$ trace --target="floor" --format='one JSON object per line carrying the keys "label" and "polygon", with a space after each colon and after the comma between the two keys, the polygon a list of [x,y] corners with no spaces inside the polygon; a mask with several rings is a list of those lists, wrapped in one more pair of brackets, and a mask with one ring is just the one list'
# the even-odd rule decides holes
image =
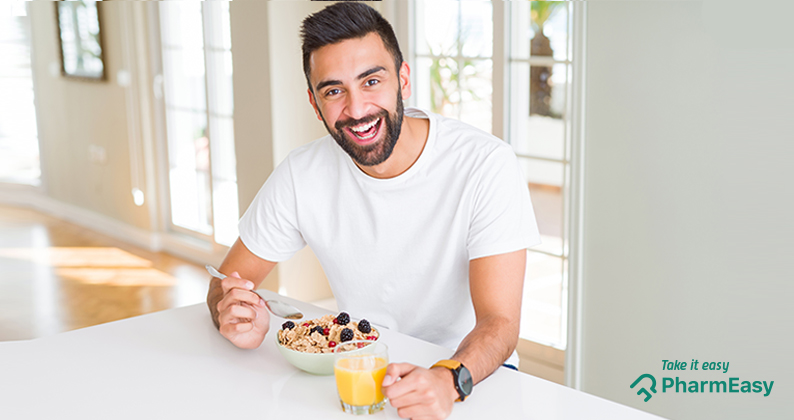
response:
{"label": "floor", "polygon": [[0,285],[0,341],[31,339],[171,308],[204,302],[209,278],[201,267],[163,253],[154,253],[87,230],[81,227],[27,209],[0,206]]}

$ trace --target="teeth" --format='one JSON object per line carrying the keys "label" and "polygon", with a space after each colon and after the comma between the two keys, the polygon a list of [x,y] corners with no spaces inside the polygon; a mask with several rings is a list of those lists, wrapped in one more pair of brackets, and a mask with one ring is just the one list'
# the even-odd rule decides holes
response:
{"label": "teeth", "polygon": [[363,132],[368,130],[373,127],[376,123],[378,123],[380,119],[376,119],[376,120],[364,126],[356,128],[351,127],[351,130],[355,132]]}

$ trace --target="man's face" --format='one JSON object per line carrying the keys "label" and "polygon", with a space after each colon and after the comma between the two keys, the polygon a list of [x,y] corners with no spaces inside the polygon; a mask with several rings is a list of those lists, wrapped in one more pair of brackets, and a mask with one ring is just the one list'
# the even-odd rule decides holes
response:
{"label": "man's face", "polygon": [[400,135],[403,117],[403,97],[410,95],[407,66],[403,64],[398,74],[392,55],[386,50],[380,37],[374,32],[362,38],[346,40],[339,43],[325,46],[312,53],[310,78],[313,91],[309,90],[309,97],[319,119],[323,121],[328,131],[336,141],[360,166],[376,166],[389,158]]}

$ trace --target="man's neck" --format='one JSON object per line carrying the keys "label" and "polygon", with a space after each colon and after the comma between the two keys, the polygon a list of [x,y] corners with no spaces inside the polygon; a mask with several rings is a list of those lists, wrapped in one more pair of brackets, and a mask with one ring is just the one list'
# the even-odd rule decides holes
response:
{"label": "man's neck", "polygon": [[417,161],[425,146],[429,133],[429,120],[421,118],[413,118],[406,115],[403,120],[400,136],[394,148],[392,153],[387,160],[377,165],[371,166],[363,166],[356,163],[359,168],[368,175],[374,178],[383,179],[392,178],[398,176],[406,171]]}

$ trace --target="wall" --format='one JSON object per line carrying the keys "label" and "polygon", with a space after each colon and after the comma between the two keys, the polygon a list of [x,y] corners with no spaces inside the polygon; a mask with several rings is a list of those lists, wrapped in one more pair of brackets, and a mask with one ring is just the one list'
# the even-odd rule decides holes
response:
{"label": "wall", "polygon": [[[581,363],[582,390],[602,397],[675,419],[781,418],[792,388],[789,357],[793,352],[791,298],[794,294],[791,278],[794,225],[790,220],[792,205],[794,105],[794,30],[787,20],[794,10],[791,4],[719,2],[598,2],[588,2],[587,33],[583,298]],[[760,394],[663,394],[660,382],[652,399],[646,403],[628,386],[642,373],[691,380],[775,380],[774,390],[766,399]],[[662,371],[662,359],[688,361],[729,361],[729,372]]]}
{"label": "wall", "polygon": [[[133,205],[131,172],[126,89],[118,84],[117,72],[123,69],[124,46],[121,31],[122,24],[117,7],[104,7],[101,14],[107,80],[99,82],[84,81],[64,78],[59,75],[60,57],[54,4],[50,2],[33,2],[29,4],[32,27],[34,66],[33,70],[36,96],[42,169],[42,183],[47,195],[55,200],[115,219],[122,223],[142,229],[150,229],[152,222],[148,207]],[[91,161],[89,149],[92,145],[104,148],[106,160],[102,162]]]}

